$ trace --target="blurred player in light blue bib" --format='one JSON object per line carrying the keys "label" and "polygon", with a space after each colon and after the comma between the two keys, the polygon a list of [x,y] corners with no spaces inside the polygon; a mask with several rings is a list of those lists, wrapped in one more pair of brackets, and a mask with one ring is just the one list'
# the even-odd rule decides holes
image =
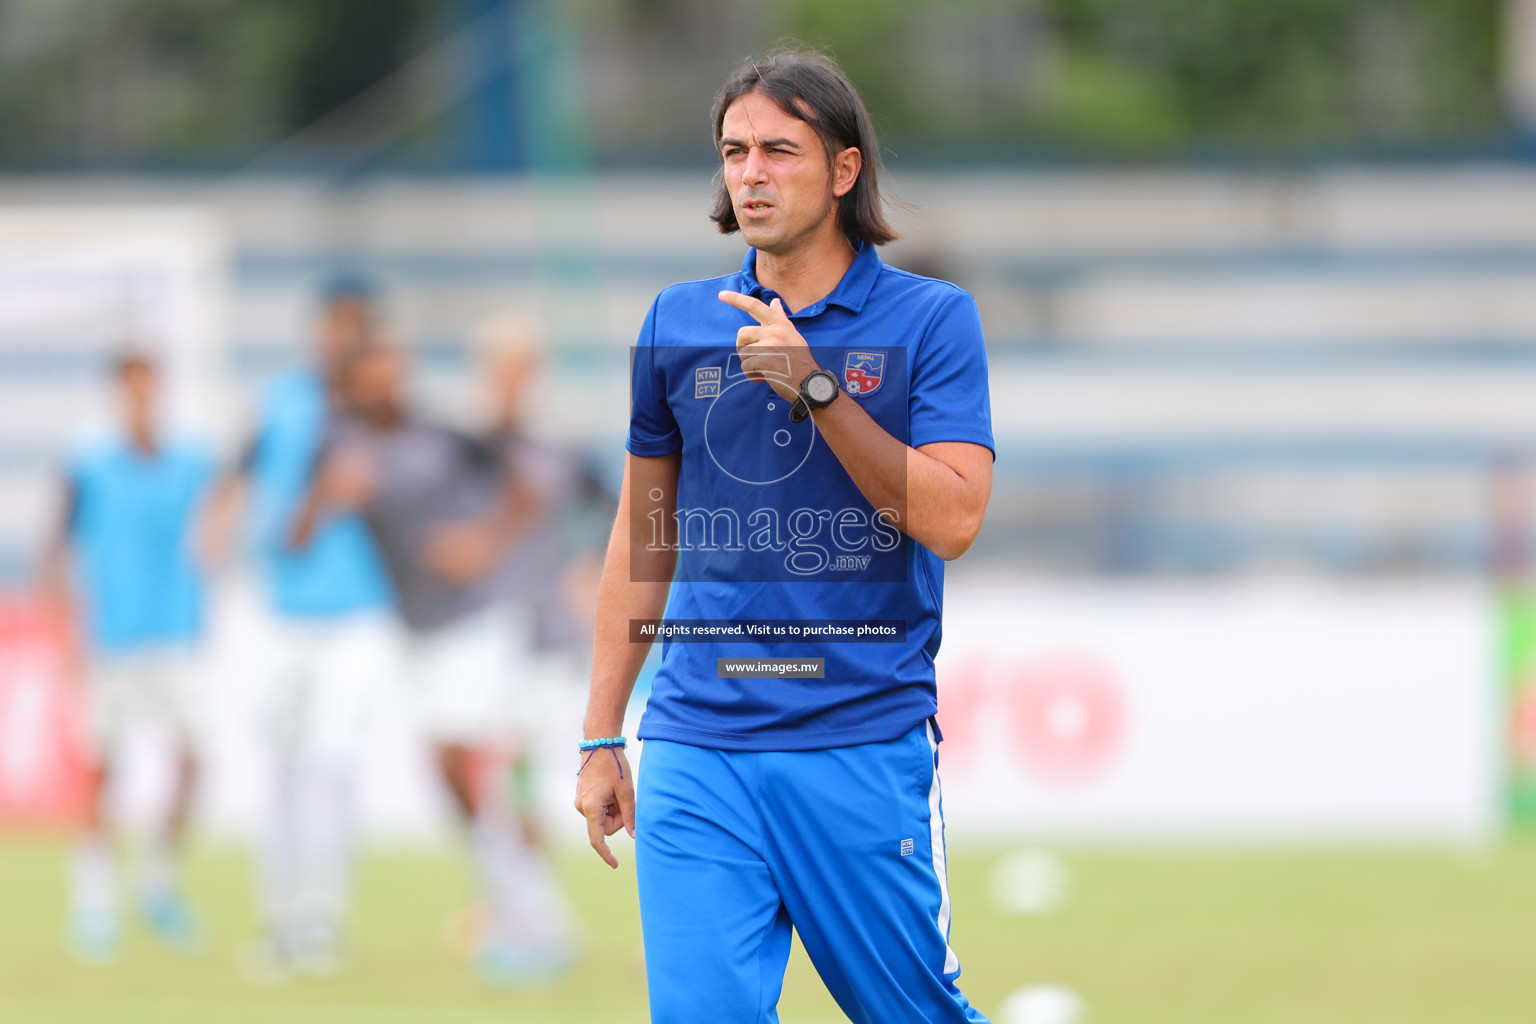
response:
{"label": "blurred player in light blue bib", "polygon": [[139,903],[146,925],[159,937],[185,952],[198,945],[198,924],[182,899],[177,878],[177,858],[196,777],[199,712],[204,684],[197,667],[197,648],[203,632],[204,584],[190,548],[193,526],[213,478],[213,461],[199,445],[163,436],[155,417],[160,374],[149,357],[131,353],[120,358],[113,371],[122,413],[118,430],[79,446],[66,470],[62,515],[44,562],[45,582],[54,600],[73,605],[87,675],[86,732],[93,759],[86,827],[76,852],[72,876],[70,936],[77,953],[91,960],[107,959],[116,951],[119,931],[118,895],[112,843],[106,826],[105,791],[132,729],[152,725],[168,732],[176,759],[171,792],[144,854]]}
{"label": "blurred player in light blue bib", "polygon": [[261,688],[257,724],[271,759],[269,810],[261,852],[264,933],[247,958],[247,967],[260,980],[279,980],[294,970],[326,974],[339,967],[343,931],[348,911],[354,823],[355,764],[373,711],[393,662],[395,637],[390,617],[391,589],[371,537],[355,515],[330,519],[301,551],[291,544],[292,523],[315,470],[323,439],[337,411],[336,374],[345,357],[365,339],[372,319],[371,294],[361,282],[340,281],[329,288],[319,318],[313,364],[282,372],[268,386],[259,405],[256,427],[235,471],[223,481],[210,533],[227,539],[240,495],[249,489],[251,533],[277,632],[272,664]]}

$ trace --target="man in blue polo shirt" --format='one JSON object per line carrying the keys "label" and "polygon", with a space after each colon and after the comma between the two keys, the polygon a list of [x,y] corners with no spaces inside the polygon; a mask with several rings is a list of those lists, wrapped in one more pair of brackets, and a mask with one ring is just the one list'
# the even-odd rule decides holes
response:
{"label": "man in blue polo shirt", "polygon": [[113,843],[106,827],[105,789],[134,721],[149,719],[167,727],[175,745],[171,792],[142,859],[141,910],[154,935],[187,952],[197,943],[197,924],[180,896],[177,863],[195,781],[202,686],[195,657],[203,630],[204,586],[191,552],[191,529],[213,479],[213,460],[199,444],[167,435],[157,423],[158,367],[148,356],[135,352],[120,356],[113,373],[121,403],[120,428],[79,446],[66,470],[62,516],[43,560],[44,584],[55,604],[78,617],[86,672],[86,731],[92,756],[91,789],[84,830],[75,854],[71,882],[70,938],[76,952],[88,960],[102,960],[115,953],[119,933]]}
{"label": "man in blue polo shirt", "polygon": [[[876,178],[878,146],[858,93],[832,64],[816,56],[788,52],[742,65],[716,96],[712,121],[723,172],[713,220],[751,245],[740,274],[667,288],[653,304],[632,357],[632,412],[624,488],[599,590],[594,666],[576,803],[597,852],[616,865],[605,838],[625,826],[634,836],[653,1021],[773,1021],[793,928],[838,1003],[854,1022],[985,1021],[958,990],[959,961],[948,945],[949,909],[938,776],[934,657],[939,649],[943,564],[971,546],[983,519],[993,463],[984,343],[974,300],[955,286],[885,267],[875,247],[897,237],[885,222]],[[648,641],[660,631],[669,637],[640,728],[646,755],[637,798],[618,732]]]}

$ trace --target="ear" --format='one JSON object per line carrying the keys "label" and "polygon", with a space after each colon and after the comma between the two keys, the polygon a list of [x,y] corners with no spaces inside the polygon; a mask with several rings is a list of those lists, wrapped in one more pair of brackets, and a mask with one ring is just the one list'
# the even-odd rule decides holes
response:
{"label": "ear", "polygon": [[835,155],[832,162],[832,191],[834,196],[839,198],[847,194],[855,184],[862,169],[862,153],[857,147],[849,147]]}

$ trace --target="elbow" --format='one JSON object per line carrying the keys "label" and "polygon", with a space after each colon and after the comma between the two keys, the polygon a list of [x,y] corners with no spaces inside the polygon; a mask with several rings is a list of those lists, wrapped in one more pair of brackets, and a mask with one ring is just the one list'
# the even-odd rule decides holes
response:
{"label": "elbow", "polygon": [[946,562],[956,560],[968,551],[975,539],[974,535],[967,537],[946,538],[941,542],[930,547],[934,554]]}
{"label": "elbow", "polygon": [[932,552],[945,561],[953,561],[966,553],[974,543],[981,529],[984,517],[984,508],[972,511],[968,510],[955,517],[929,547]]}

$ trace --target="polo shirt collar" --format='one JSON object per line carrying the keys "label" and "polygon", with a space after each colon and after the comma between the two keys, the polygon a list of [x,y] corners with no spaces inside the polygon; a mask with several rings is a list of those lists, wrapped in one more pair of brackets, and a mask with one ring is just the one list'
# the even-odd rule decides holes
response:
{"label": "polo shirt collar", "polygon": [[[795,318],[815,316],[823,312],[827,306],[836,305],[856,314],[861,312],[883,267],[875,246],[866,241],[855,241],[855,258],[835,288],[823,299],[791,314]],[[762,299],[767,290],[758,280],[755,273],[756,248],[749,248],[744,258],[741,272],[744,284],[743,293]]]}

